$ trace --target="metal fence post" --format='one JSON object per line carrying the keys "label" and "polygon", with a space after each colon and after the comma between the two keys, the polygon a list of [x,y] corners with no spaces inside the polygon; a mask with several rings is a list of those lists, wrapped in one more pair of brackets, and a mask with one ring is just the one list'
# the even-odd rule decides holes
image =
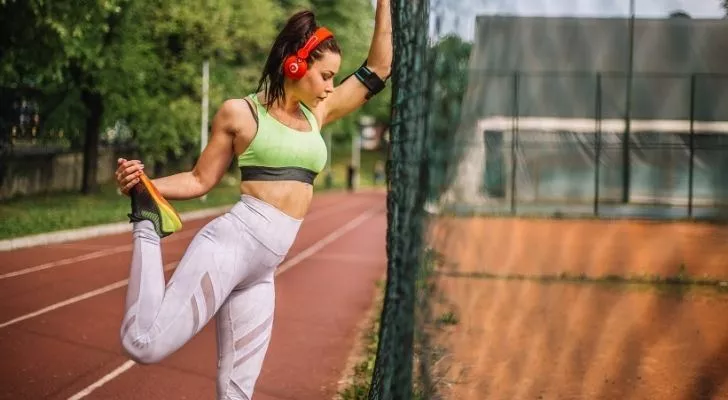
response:
{"label": "metal fence post", "polygon": [[625,129],[624,133],[622,166],[623,170],[623,187],[622,202],[626,204],[629,203],[631,187],[631,169],[629,153],[631,133],[632,105],[632,94],[634,62],[634,46],[635,24],[635,2],[632,0],[630,2],[629,34],[628,49],[629,47],[628,58],[628,67],[626,84],[625,115]]}
{"label": "metal fence post", "polygon": [[516,171],[517,167],[516,156],[516,150],[518,135],[519,93],[519,72],[515,71],[513,77],[513,103],[511,137],[511,213],[515,215],[516,213],[516,198],[517,194],[516,189]]}
{"label": "metal fence post", "polygon": [[694,130],[696,86],[696,75],[694,72],[690,77],[690,121],[689,144],[689,160],[688,193],[688,217],[692,218],[693,216],[694,179],[694,165],[695,147],[694,138],[695,134]]}
{"label": "metal fence post", "polygon": [[602,75],[598,72],[596,76],[595,113],[595,160],[594,205],[594,215],[599,216],[600,180],[600,164],[601,142],[602,102]]}

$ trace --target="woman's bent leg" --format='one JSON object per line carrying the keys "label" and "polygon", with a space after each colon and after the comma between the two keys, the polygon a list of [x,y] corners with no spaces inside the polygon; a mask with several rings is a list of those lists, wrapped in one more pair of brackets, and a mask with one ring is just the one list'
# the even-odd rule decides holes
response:
{"label": "woman's bent leg", "polygon": [[147,221],[135,222],[133,232],[134,243],[129,283],[126,302],[126,311],[121,328],[122,345],[133,360],[142,363],[154,363],[159,361],[175,351],[201,330],[217,311],[234,287],[245,278],[245,274],[256,268],[255,264],[261,258],[251,257],[242,266],[235,256],[240,250],[236,241],[241,235],[228,215],[217,218],[201,229],[192,241],[165,289],[159,237],[155,232],[152,224]]}

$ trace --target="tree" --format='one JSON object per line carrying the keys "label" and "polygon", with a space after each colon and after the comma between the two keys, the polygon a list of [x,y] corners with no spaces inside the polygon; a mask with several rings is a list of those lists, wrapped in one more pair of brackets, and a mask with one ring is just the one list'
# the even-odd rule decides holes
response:
{"label": "tree", "polygon": [[62,117],[48,119],[64,128],[83,129],[84,162],[82,192],[87,193],[94,189],[100,132],[103,126],[114,126],[120,120],[133,132],[141,150],[150,159],[162,160],[171,155],[178,155],[198,139],[200,84],[199,68],[202,59],[221,53],[224,62],[257,65],[283,14],[279,5],[273,0],[244,1],[240,0],[223,0],[201,4],[190,0],[182,1],[105,0],[89,1],[80,6],[71,0],[49,2],[38,0],[23,1],[5,0],[0,3],[0,44],[3,50],[0,65],[0,85],[20,90],[32,90],[45,99],[55,99],[56,106],[46,110],[47,117],[60,108]]}
{"label": "tree", "polygon": [[83,118],[84,142],[84,161],[82,191],[87,193],[94,189],[96,178],[96,162],[98,151],[98,134],[104,109],[103,95],[105,90],[100,72],[114,60],[109,51],[122,35],[123,25],[129,0],[89,1],[80,6],[68,1],[49,2],[33,0],[23,2],[10,0],[2,2],[2,34],[5,38],[2,66],[2,82],[14,84],[20,90],[34,89],[50,97],[58,98],[58,104],[64,103],[69,95],[77,96],[85,111]]}
{"label": "tree", "polygon": [[461,117],[461,105],[467,88],[468,68],[469,57],[472,49],[472,43],[464,41],[458,35],[446,35],[433,46],[430,51],[430,57],[432,68],[430,75],[431,80],[429,134],[427,151],[430,158],[431,183],[434,192],[429,195],[436,196],[453,178],[454,169],[451,164],[456,160],[463,149],[457,147],[463,145],[458,142],[456,133]]}

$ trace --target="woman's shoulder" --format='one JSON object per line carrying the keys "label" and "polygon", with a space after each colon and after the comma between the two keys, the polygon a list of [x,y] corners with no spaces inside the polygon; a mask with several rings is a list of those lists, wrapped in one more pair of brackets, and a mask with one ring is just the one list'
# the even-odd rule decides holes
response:
{"label": "woman's shoulder", "polygon": [[247,97],[242,98],[231,98],[224,100],[219,109],[218,113],[225,117],[233,117],[245,115],[250,113],[249,106],[246,105],[250,99]]}
{"label": "woman's shoulder", "polygon": [[255,124],[257,125],[257,114],[252,100],[249,95],[242,98],[229,98],[223,101],[217,113],[216,119],[229,129],[238,130],[243,127]]}

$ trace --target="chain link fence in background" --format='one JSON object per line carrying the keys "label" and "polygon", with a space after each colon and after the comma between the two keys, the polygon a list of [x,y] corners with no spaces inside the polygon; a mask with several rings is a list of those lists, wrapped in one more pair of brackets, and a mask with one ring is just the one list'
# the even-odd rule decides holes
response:
{"label": "chain link fence in background", "polygon": [[[728,105],[728,92],[720,89],[728,87],[728,75],[710,74],[633,74],[633,117],[628,127],[624,117],[624,83],[627,78],[621,73],[515,72],[496,74],[484,71],[480,77],[490,87],[511,87],[500,94],[512,103],[506,112],[478,119],[474,128],[483,137],[479,144],[468,144],[463,152],[479,152],[483,158],[480,194],[493,201],[481,206],[481,211],[497,211],[518,214],[563,214],[613,217],[624,216],[668,219],[687,218],[724,218],[728,209],[728,181],[722,179],[722,173],[728,169],[728,122],[721,121],[722,104]],[[483,148],[469,148],[482,143]]]}

